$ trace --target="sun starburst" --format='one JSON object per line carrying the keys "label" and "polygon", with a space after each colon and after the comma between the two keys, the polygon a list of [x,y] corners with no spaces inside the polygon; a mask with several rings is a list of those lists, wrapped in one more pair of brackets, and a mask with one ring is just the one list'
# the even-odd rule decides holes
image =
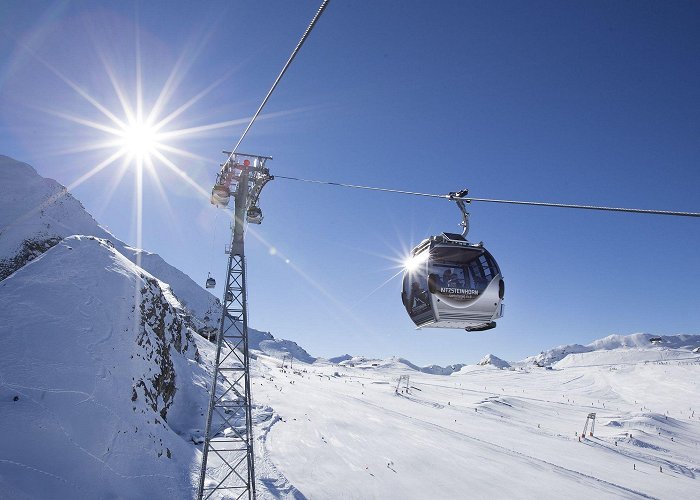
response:
{"label": "sun starburst", "polygon": [[156,127],[144,120],[134,120],[127,125],[123,126],[118,135],[120,139],[120,145],[126,153],[138,159],[149,161],[155,151],[162,147],[160,143],[160,138]]}

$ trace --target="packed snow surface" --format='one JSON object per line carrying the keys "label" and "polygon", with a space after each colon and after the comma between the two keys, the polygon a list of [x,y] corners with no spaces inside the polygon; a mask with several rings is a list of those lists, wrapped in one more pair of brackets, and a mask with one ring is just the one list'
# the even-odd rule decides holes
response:
{"label": "packed snow surface", "polygon": [[[449,376],[430,375],[393,361],[345,359],[338,365],[296,364],[294,370],[282,369],[276,360],[259,358],[253,390],[256,401],[274,408],[276,418],[260,444],[260,453],[298,490],[287,497],[328,498],[597,498],[691,498],[697,496],[700,465],[700,357],[689,348],[658,348],[627,341],[627,345],[570,355],[549,370],[531,365],[498,371],[491,366],[471,365]],[[594,435],[580,438],[589,412],[597,414]],[[699,345],[700,336],[688,336],[675,342]],[[397,379],[402,375],[409,376],[409,390],[402,384],[397,393]]]}
{"label": "packed snow surface", "polygon": [[0,498],[182,498],[190,495],[200,453],[191,441],[191,433],[201,422],[207,403],[206,381],[211,377],[198,362],[197,340],[178,315],[179,304],[166,286],[125,258],[108,241],[90,236],[68,237],[0,283],[2,361],[0,367]]}

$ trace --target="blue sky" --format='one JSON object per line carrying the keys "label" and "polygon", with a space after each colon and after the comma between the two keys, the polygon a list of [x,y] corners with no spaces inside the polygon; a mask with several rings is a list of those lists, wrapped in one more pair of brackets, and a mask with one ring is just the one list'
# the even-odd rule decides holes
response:
{"label": "blue sky", "polygon": [[[473,196],[482,197],[698,211],[700,133],[700,6],[693,2],[336,2],[328,9],[239,150],[269,156],[273,174],[437,193],[468,187]],[[506,281],[506,314],[495,331],[468,334],[461,331],[415,330],[399,299],[400,277],[380,286],[399,271],[398,260],[425,236],[458,229],[459,210],[445,201],[295,183],[279,179],[266,186],[261,203],[266,219],[247,239],[251,326],[294,340],[315,355],[403,356],[419,364],[473,362],[488,352],[514,360],[563,343],[584,343],[614,333],[698,333],[700,264],[697,249],[700,239],[699,220],[473,203],[471,238],[485,243],[500,264]],[[110,123],[86,96],[121,118],[124,114],[107,69],[133,106],[140,73],[144,110],[151,110],[164,88],[172,89],[159,116],[166,116],[199,96],[167,125],[166,130],[204,128],[167,141],[191,155],[168,153],[167,158],[198,185],[209,192],[225,149],[231,149],[321,2],[67,2],[11,1],[0,5],[0,152],[31,164],[42,174],[68,186],[110,156],[115,148],[84,149],[106,139],[106,133],[84,123]],[[203,283],[209,271],[223,282],[226,263],[223,248],[229,237],[227,218],[171,169],[157,162],[152,173],[145,173],[142,244]],[[136,244],[134,168],[116,161],[72,189],[90,212],[121,239]]]}

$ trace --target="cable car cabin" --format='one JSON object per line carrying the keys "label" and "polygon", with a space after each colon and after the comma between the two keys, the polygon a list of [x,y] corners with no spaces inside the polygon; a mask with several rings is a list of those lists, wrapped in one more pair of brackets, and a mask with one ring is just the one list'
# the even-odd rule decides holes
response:
{"label": "cable car cabin", "polygon": [[425,240],[414,249],[405,267],[403,280],[402,301],[413,322],[420,328],[463,328],[469,331],[480,331],[496,327],[495,320],[503,316],[504,283],[498,266],[495,260],[482,244],[470,244],[462,235],[451,233],[444,233]]}
{"label": "cable car cabin", "polygon": [[213,187],[210,202],[218,208],[225,208],[229,204],[233,185],[235,190],[235,183],[239,180],[243,170],[250,166],[250,161],[246,159],[242,164],[235,162],[228,162],[224,165],[222,170],[218,175],[214,186]]}
{"label": "cable car cabin", "polygon": [[218,208],[225,208],[229,203],[231,194],[230,190],[227,186],[219,185],[218,184],[213,187],[210,202]]}
{"label": "cable car cabin", "polygon": [[256,206],[250,206],[247,211],[247,222],[254,224],[261,224],[263,218],[263,214],[260,208]]}
{"label": "cable car cabin", "polygon": [[216,287],[216,282],[214,278],[209,274],[207,279],[205,283],[205,285],[207,289],[214,288]]}

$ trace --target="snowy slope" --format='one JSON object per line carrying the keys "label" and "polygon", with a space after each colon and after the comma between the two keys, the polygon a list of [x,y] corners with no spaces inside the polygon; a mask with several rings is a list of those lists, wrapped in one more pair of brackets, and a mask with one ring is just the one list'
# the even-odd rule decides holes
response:
{"label": "snowy slope", "polygon": [[262,354],[281,359],[286,356],[291,356],[296,360],[302,361],[306,363],[312,363],[318,359],[312,356],[295,342],[289,340],[277,339],[269,332],[262,332],[249,327],[249,348]]}
{"label": "snowy slope", "polygon": [[[77,200],[61,185],[54,180],[41,177],[31,166],[0,155],[0,281],[65,237],[72,235],[91,235],[111,241],[119,252],[134,263],[139,256],[141,267],[157,278],[169,284],[176,295],[186,304],[187,308],[194,316],[194,320],[199,328],[216,327],[216,322],[221,315],[221,306],[218,300],[181,271],[167,263],[158,255],[129,247],[99,225]],[[209,316],[209,323],[203,320]]]}
{"label": "snowy slope", "polygon": [[[585,353],[594,351],[613,350],[631,348],[665,348],[691,350],[700,346],[700,335],[655,336],[650,334],[638,333],[630,335],[612,335],[585,345],[576,344],[562,345],[523,360],[524,363],[535,364],[542,366],[550,365],[559,361],[571,354]],[[651,338],[661,338],[660,343],[652,343]]]}
{"label": "snowy slope", "polygon": [[[291,498],[430,498],[693,498],[697,496],[700,460],[700,356],[686,349],[626,348],[632,339],[623,340],[618,347],[572,355],[555,365],[554,370],[543,370],[531,365],[512,370],[497,370],[490,366],[469,366],[448,377],[421,373],[400,362],[352,358],[335,365],[296,365],[296,371],[281,370],[277,364],[259,360],[255,389],[256,400],[275,409],[276,418],[260,446],[261,452],[298,491],[281,496]],[[597,413],[595,434],[578,441],[590,412]],[[396,392],[397,378],[408,374],[411,383],[408,393]],[[685,344],[688,339],[668,339],[671,345]]]}
{"label": "snowy slope", "polygon": [[128,261],[106,241],[91,237],[69,237],[0,283],[0,310],[4,311],[0,332],[3,356],[0,365],[0,429],[2,433],[0,459],[0,495],[4,498],[184,498],[190,490],[199,455],[190,438],[203,424],[201,416],[208,402],[205,384],[210,377],[197,361],[199,353],[193,336],[176,313],[179,306],[166,286]]}

